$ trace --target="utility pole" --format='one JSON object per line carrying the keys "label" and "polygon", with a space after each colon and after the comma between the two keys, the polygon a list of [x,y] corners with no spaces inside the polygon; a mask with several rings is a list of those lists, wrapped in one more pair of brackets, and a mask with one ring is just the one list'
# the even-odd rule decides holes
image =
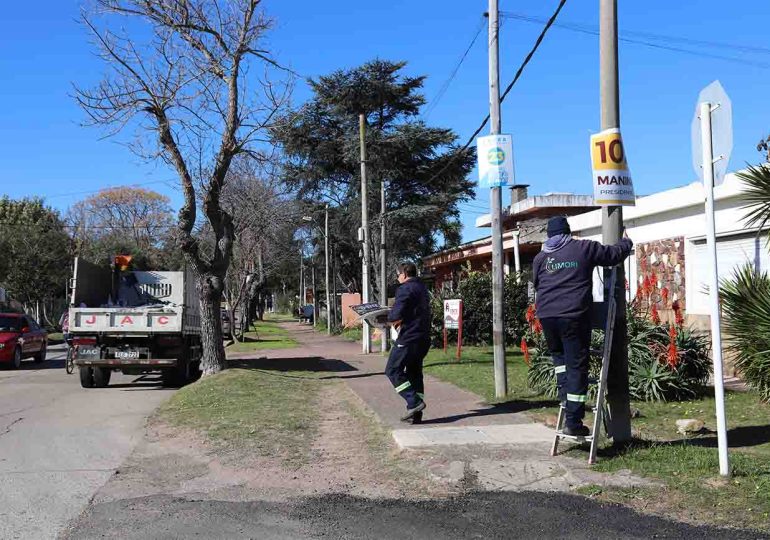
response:
{"label": "utility pole", "polygon": [[298,304],[298,308],[300,312],[300,316],[302,315],[301,311],[304,303],[304,256],[302,246],[300,248],[300,276],[299,285]]}
{"label": "utility pole", "polygon": [[[507,370],[505,354],[503,308],[503,282],[504,278],[503,263],[502,222],[502,187],[492,187],[490,194],[492,234],[492,260],[493,338],[495,393],[496,398],[504,398],[507,394]],[[489,52],[490,128],[490,134],[495,135],[500,134],[501,130],[499,76],[499,29],[498,0],[489,0]]]}
{"label": "utility pole", "polygon": [[[618,269],[616,290],[608,292],[615,295],[617,308],[608,379],[608,389],[607,400],[610,413],[609,432],[615,444],[627,442],[631,440],[630,406],[628,370],[627,331],[625,285],[625,273],[623,265],[619,265]],[[620,127],[618,60],[618,41],[617,0],[600,0],[600,72],[601,124],[602,130]],[[622,206],[602,207],[602,239],[604,244],[614,244],[620,241],[623,229]],[[605,283],[609,283],[609,273],[605,271]]]}
{"label": "utility pole", "polygon": [[[380,282],[379,286],[380,290],[380,305],[384,307],[388,306],[387,280],[386,241],[386,198],[385,182],[383,178],[381,182],[380,196],[381,194],[380,229]],[[387,352],[389,348],[389,336],[387,330],[383,327],[381,335],[381,352]]]}
{"label": "utility pole", "polygon": [[[359,132],[360,154],[361,180],[361,201],[362,225],[359,234],[359,239],[362,244],[362,303],[368,303],[370,299],[369,266],[369,233],[368,210],[368,190],[366,172],[366,162],[365,129],[366,120],[365,116],[362,112],[359,116]],[[371,353],[371,328],[367,321],[363,321],[363,330],[362,343],[363,353],[367,354]]]}
{"label": "utility pole", "polygon": [[329,218],[328,211],[329,207],[327,203],[325,206],[325,227],[324,231],[325,249],[325,288],[326,294],[327,316],[327,335],[331,335],[331,324],[332,310],[330,298],[329,249]]}
{"label": "utility pole", "polygon": [[315,263],[311,260],[312,289],[313,301],[313,327],[315,328],[317,325],[318,314],[317,303],[317,295],[315,275]]}

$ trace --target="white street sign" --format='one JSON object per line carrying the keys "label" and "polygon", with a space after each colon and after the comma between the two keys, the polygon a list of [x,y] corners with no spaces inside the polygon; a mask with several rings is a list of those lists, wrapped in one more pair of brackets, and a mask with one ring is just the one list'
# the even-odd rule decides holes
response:
{"label": "white street sign", "polygon": [[704,178],[702,163],[703,155],[700,110],[700,103],[711,103],[712,152],[714,161],[714,185],[722,185],[733,147],[732,118],[732,108],[731,101],[719,81],[714,81],[700,92],[696,106],[691,128],[692,154],[694,168],[702,182]]}
{"label": "white street sign", "polygon": [[627,162],[622,137],[618,128],[612,128],[593,135],[590,139],[594,193],[594,203],[601,206],[635,206],[635,193],[630,171]]}
{"label": "white street sign", "polygon": [[511,135],[491,135],[477,138],[477,154],[480,184],[487,187],[500,187],[514,184],[515,177],[513,161],[512,140]]}
{"label": "white street sign", "polygon": [[462,300],[458,299],[452,299],[448,300],[444,300],[444,325],[446,329],[459,329],[462,309]]}

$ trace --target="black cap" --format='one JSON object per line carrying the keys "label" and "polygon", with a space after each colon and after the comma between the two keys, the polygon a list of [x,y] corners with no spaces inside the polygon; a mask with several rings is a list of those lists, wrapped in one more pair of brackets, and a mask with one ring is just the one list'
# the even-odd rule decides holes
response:
{"label": "black cap", "polygon": [[569,234],[571,231],[569,224],[565,216],[557,216],[549,219],[547,226],[547,234],[548,238],[561,234]]}

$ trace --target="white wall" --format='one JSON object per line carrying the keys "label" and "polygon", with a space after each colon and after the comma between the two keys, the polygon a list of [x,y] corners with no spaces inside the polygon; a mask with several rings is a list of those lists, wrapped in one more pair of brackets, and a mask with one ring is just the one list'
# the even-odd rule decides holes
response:
{"label": "white wall", "polygon": [[[639,198],[636,207],[624,207],[624,221],[629,236],[636,244],[677,237],[685,237],[685,290],[688,314],[708,314],[706,296],[702,289],[703,277],[709,270],[703,267],[706,263],[699,248],[706,235],[706,224],[704,207],[705,196],[701,183],[696,183],[686,186]],[[720,276],[726,277],[745,259],[753,262],[766,271],[770,265],[770,257],[764,244],[759,252],[749,229],[744,224],[746,212],[742,198],[742,182],[733,174],[728,174],[723,184],[715,188],[715,224],[718,240],[718,256],[724,263],[719,270]],[[601,241],[601,210],[567,218],[574,234],[578,237]],[[636,259],[634,255],[626,266],[627,275],[636,276]],[[635,294],[637,283],[631,283],[630,297]],[[737,246],[737,239],[744,243]],[[744,258],[739,253],[746,253]]]}

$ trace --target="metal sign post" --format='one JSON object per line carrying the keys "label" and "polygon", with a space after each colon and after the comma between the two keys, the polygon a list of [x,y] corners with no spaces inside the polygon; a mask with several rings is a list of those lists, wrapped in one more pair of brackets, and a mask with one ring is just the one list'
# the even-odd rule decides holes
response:
{"label": "metal sign post", "polygon": [[[711,262],[709,289],[710,312],[717,430],[720,475],[726,476],[730,475],[724,396],[723,365],[721,337],[721,319],[719,301],[719,284],[714,207],[714,186],[722,182],[732,148],[731,117],[730,102],[720,84],[716,82],[702,91],[696,110],[699,130],[693,129],[693,155],[696,171],[700,173],[704,183],[708,250]],[[721,133],[717,134],[714,130],[716,122],[719,126]],[[722,98],[718,102],[705,99],[710,97]],[[721,109],[719,116],[715,114]],[[715,151],[719,152],[715,158]],[[719,119],[714,123],[715,117]]]}

